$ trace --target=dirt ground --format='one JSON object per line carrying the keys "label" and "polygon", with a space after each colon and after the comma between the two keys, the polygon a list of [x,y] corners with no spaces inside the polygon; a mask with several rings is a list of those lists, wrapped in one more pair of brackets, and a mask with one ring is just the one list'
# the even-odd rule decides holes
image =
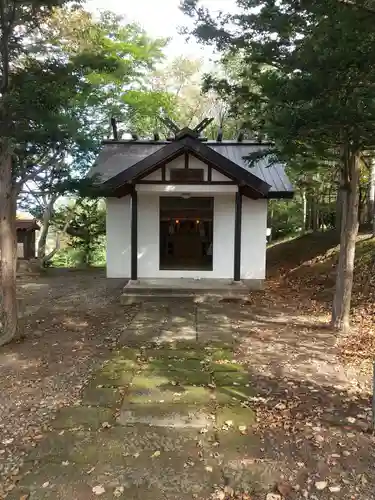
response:
{"label": "dirt ground", "polygon": [[[265,291],[251,293],[246,304],[220,303],[209,312],[202,310],[202,332],[205,346],[209,345],[209,339],[219,335],[225,343],[231,331],[234,361],[241,369],[240,382],[233,381],[232,390],[238,386],[252,388],[246,400],[255,416],[250,426],[236,426],[236,418],[220,419],[216,412],[216,438],[210,441],[209,462],[203,462],[204,476],[194,477],[188,457],[183,464],[185,486],[200,480],[210,484],[209,476],[220,466],[219,478],[211,479],[212,486],[210,496],[190,496],[199,500],[231,498],[261,500],[273,490],[275,498],[315,499],[373,500],[375,488],[375,464],[374,438],[370,430],[370,373],[357,366],[344,365],[337,349],[337,338],[325,327],[328,317],[327,305],[312,298],[310,293],[271,276]],[[149,320],[138,307],[121,306],[119,299],[122,282],[106,280],[100,272],[53,272],[43,277],[25,278],[18,284],[22,299],[24,339],[0,350],[0,375],[2,382],[0,397],[0,499],[9,493],[16,500],[30,498],[19,486],[25,481],[25,471],[36,474],[33,468],[38,467],[38,451],[47,446],[54,417],[81,407],[82,393],[106,360],[113,360],[119,347],[131,340],[129,332],[139,332],[146,328],[155,330],[155,319]],[[92,491],[70,499],[133,497],[124,494],[123,486],[114,483],[110,496],[100,490],[101,484],[94,485]],[[181,328],[180,319],[188,321],[188,332],[197,311],[175,314],[169,310],[170,325],[168,335]],[[44,478],[40,491],[46,491],[59,475],[69,474],[69,460],[62,460],[52,479]],[[247,471],[257,486],[246,484],[235,474],[222,474],[226,467],[238,471]],[[214,448],[219,430],[225,461]],[[190,377],[198,370],[188,361],[183,377]],[[162,445],[153,444],[147,451],[155,460]],[[99,421],[99,430],[110,419],[105,412]],[[68,440],[69,433],[63,425],[57,434]],[[110,424],[109,432],[114,443],[117,429]],[[108,477],[119,464],[111,470],[101,470],[101,477]],[[138,447],[149,446],[140,436]],[[92,397],[89,406],[101,408]],[[132,430],[128,438],[131,444],[136,438]],[[212,380],[203,382],[213,391]],[[177,499],[173,492],[162,497]],[[143,433],[141,424],[135,429]],[[180,432],[174,443],[182,439]],[[186,353],[180,357],[186,363]],[[203,386],[200,381],[191,386]],[[62,472],[61,463],[68,467]],[[76,431],[83,432],[78,423]],[[246,372],[246,383],[241,372]],[[81,435],[82,443],[88,437]],[[49,499],[61,497],[42,496]]]}
{"label": "dirt ground", "polygon": [[0,498],[4,498],[7,490],[15,483],[27,452],[41,440],[53,414],[57,409],[73,403],[77,400],[80,390],[90,374],[108,355],[122,331],[126,328],[127,319],[134,315],[132,308],[124,308],[119,303],[119,296],[123,281],[107,281],[102,272],[75,272],[51,270],[46,276],[22,278],[19,283],[20,308],[22,312],[21,328],[25,338],[0,349],[0,377],[1,381],[0,404]]}

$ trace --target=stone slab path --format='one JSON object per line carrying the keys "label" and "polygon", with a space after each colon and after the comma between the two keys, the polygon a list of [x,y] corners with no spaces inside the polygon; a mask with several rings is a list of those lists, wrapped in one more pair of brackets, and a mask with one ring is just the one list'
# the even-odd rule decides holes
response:
{"label": "stone slab path", "polygon": [[195,304],[191,301],[156,302],[144,305],[120,340],[119,348],[95,373],[83,390],[80,404],[62,409],[58,412],[48,435],[34,449],[28,457],[17,488],[9,497],[13,500],[58,500],[63,499],[78,500],[123,498],[129,500],[161,500],[208,499],[216,491],[222,490],[225,486],[251,494],[264,492],[277,479],[279,472],[277,462],[259,468],[257,461],[262,446],[252,429],[255,417],[251,404],[253,392],[246,369],[233,359],[236,330],[227,306],[225,315],[220,304]]}

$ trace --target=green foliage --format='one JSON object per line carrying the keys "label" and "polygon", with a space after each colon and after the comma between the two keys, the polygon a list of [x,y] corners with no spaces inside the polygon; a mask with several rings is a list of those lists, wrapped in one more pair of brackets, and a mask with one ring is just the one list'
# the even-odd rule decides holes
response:
{"label": "green foliage", "polygon": [[[255,113],[261,113],[260,131],[275,141],[281,155],[290,158],[300,155],[308,160],[315,159],[337,159],[338,149],[344,142],[350,143],[352,148],[360,149],[374,142],[373,125],[375,114],[375,101],[373,97],[373,89],[375,81],[375,55],[373,50],[375,39],[373,24],[375,17],[364,10],[358,9],[336,0],[299,2],[284,0],[280,2],[264,2],[260,0],[245,0],[240,3],[241,12],[213,19],[207,10],[198,7],[199,2],[187,0],[182,5],[187,13],[196,17],[197,23],[194,33],[202,40],[215,43],[218,48],[228,54],[234,54],[243,64],[236,67],[234,91],[229,92],[233,105],[243,112],[245,121],[253,122]],[[227,80],[228,88],[231,82]]]}
{"label": "green foliage", "polygon": [[302,203],[300,199],[295,199],[293,200],[272,200],[269,204],[269,220],[268,227],[270,227],[272,231],[271,236],[273,241],[286,236],[300,233],[303,229],[302,207]]}
{"label": "green foliage", "polygon": [[160,107],[173,107],[173,101],[167,93],[150,91],[149,78],[155,66],[163,57],[162,50],[167,41],[160,39],[151,39],[138,25],[125,23],[121,17],[105,11],[98,20],[82,9],[75,6],[54,9],[41,28],[30,35],[28,55],[24,54],[12,75],[10,90],[4,102],[14,117],[6,132],[12,137],[14,154],[14,176],[21,190],[20,203],[22,208],[40,216],[52,213],[50,207],[59,196],[74,192],[81,196],[94,194],[84,177],[95,158],[102,139],[111,134],[110,127],[110,116],[118,117],[125,130],[134,130],[140,133],[149,133],[154,130],[155,117],[159,114]]}
{"label": "green foliage", "polygon": [[64,262],[70,266],[84,265],[82,266],[103,265],[105,261],[105,210],[103,203],[100,199],[78,199],[75,203],[74,207],[66,206],[57,211],[54,217],[54,224],[59,230],[63,230],[69,220],[66,230],[66,232],[69,237],[66,247],[58,253],[53,261],[55,265],[59,265]]}
{"label": "green foliage", "polygon": [[[279,204],[274,219],[277,233],[281,231],[283,223],[287,232],[297,226],[308,229],[329,228],[336,224],[336,200],[340,186],[349,193],[352,166],[351,159],[357,158],[361,152],[374,150],[375,96],[375,34],[374,29],[375,11],[373,2],[337,0],[295,2],[291,0],[272,1],[246,0],[238,2],[238,12],[212,16],[199,0],[182,0],[182,10],[195,19],[194,33],[202,42],[214,44],[221,54],[226,72],[225,76],[207,75],[204,88],[214,90],[228,102],[231,115],[242,121],[250,136],[270,139],[274,145],[263,150],[259,155],[287,162],[297,193],[294,203]],[[360,184],[360,212],[364,212],[369,186],[368,169],[362,169]]]}
{"label": "green foliage", "polygon": [[[11,91],[6,102],[14,117],[11,134],[16,143],[17,158],[16,173],[22,178],[32,175],[33,168],[39,170],[38,159],[52,156],[57,150],[70,170],[78,169],[80,174],[92,161],[102,138],[109,132],[109,117],[117,113],[125,117],[136,100],[131,101],[130,105],[124,102],[124,95],[133,89],[138,92],[137,102],[141,101],[142,89],[146,84],[147,73],[161,57],[161,48],[165,42],[161,40],[151,40],[137,25],[125,25],[121,18],[105,12],[97,22],[91,15],[80,9],[65,8],[56,10],[41,32],[36,33],[32,40],[32,49],[12,77]],[[146,90],[144,99],[149,103],[149,96]]]}
{"label": "green foliage", "polygon": [[[171,102],[163,108],[167,113],[181,128],[187,126],[193,128],[205,118],[214,118],[213,122],[203,133],[210,138],[216,138],[219,126],[224,129],[225,138],[233,138],[239,130],[238,120],[228,115],[228,106],[216,90],[202,88],[203,68],[203,61],[198,59],[190,59],[186,57],[180,56],[155,71],[152,80],[152,88],[158,92],[163,92],[170,96]],[[169,136],[169,131],[159,124],[159,128]]]}
{"label": "green foliage", "polygon": [[[74,268],[78,268],[86,265],[86,257],[84,249],[72,246],[72,245],[68,243],[56,253],[52,260],[53,267]],[[96,267],[104,267],[106,264],[106,247],[105,236],[99,236],[96,243],[93,247],[91,254],[91,266]]]}

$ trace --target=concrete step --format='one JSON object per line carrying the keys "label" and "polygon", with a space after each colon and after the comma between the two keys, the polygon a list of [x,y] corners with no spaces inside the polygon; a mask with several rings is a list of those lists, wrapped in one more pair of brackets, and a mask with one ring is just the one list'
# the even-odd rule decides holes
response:
{"label": "concrete step", "polygon": [[203,279],[199,280],[189,279],[154,279],[150,280],[129,281],[123,290],[121,301],[124,304],[130,304],[139,301],[173,298],[177,299],[182,298],[190,298],[195,300],[201,302],[231,298],[241,300],[246,298],[249,292],[249,287],[242,282],[234,282],[230,280],[225,280]]}
{"label": "concrete step", "polygon": [[248,299],[247,294],[238,294],[230,296],[220,293],[206,293],[202,294],[194,293],[179,293],[175,292],[171,293],[165,291],[157,293],[142,293],[136,292],[132,293],[128,292],[124,293],[120,296],[120,303],[124,305],[130,305],[139,303],[163,300],[182,299],[184,300],[189,299],[198,303],[215,302],[222,300],[233,300],[233,302],[244,302]]}

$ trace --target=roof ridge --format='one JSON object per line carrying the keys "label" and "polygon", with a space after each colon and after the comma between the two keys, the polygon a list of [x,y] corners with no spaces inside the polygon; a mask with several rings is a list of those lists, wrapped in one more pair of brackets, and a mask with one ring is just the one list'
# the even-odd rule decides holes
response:
{"label": "roof ridge", "polygon": [[[172,141],[164,140],[156,141],[152,139],[136,140],[117,140],[107,139],[102,141],[102,145],[123,145],[127,144],[136,145],[165,145],[170,144],[177,141]],[[249,140],[245,140],[240,142],[235,140],[229,140],[217,141],[213,139],[201,142],[209,146],[213,145],[222,146],[242,146],[246,145],[259,146],[269,146],[274,144],[270,142],[256,142]]]}

